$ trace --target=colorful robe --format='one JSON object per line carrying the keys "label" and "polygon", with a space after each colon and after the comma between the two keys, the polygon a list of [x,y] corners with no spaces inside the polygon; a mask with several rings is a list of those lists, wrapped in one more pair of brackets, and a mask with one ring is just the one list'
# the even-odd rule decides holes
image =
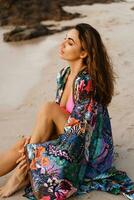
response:
{"label": "colorful robe", "polygon": [[[114,194],[122,194],[130,199],[134,199],[134,182],[129,178],[125,172],[117,170],[113,165],[114,152],[113,149],[113,140],[110,119],[107,107],[101,105],[91,98],[89,98],[91,90],[91,78],[86,68],[79,72],[75,79],[74,84],[73,92],[74,106],[73,110],[65,124],[63,134],[56,139],[40,144],[28,144],[26,147],[26,151],[30,168],[29,172],[31,183],[31,185],[25,189],[25,194],[24,196],[30,199],[53,200],[64,200],[71,196],[86,193],[95,190],[105,191]],[[70,65],[61,69],[57,77],[57,88],[55,102],[59,105],[68,76],[70,72]]]}

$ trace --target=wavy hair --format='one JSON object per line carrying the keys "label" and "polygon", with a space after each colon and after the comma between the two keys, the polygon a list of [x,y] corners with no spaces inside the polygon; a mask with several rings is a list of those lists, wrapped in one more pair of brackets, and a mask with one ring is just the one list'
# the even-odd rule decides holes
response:
{"label": "wavy hair", "polygon": [[113,65],[111,60],[103,43],[100,35],[97,30],[90,25],[85,23],[79,23],[81,24],[77,24],[74,28],[78,31],[79,34],[79,38],[81,42],[81,48],[86,50],[88,54],[87,57],[83,59],[83,63],[88,66],[88,71],[92,81],[92,89],[91,94],[94,99],[105,106],[108,106],[112,99],[113,94],[114,96],[114,91],[115,73],[113,70]]}

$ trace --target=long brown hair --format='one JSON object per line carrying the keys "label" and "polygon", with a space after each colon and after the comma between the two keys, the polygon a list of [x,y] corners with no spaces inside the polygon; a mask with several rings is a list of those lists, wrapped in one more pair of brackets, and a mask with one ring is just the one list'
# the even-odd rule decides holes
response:
{"label": "long brown hair", "polygon": [[92,94],[93,98],[97,100],[97,101],[105,106],[109,106],[108,105],[111,101],[113,94],[114,96],[114,91],[115,73],[113,70],[113,65],[111,60],[104,45],[100,36],[100,35],[97,30],[90,25],[85,23],[79,23],[81,24],[77,24],[74,28],[79,32],[79,38],[81,42],[82,48],[83,49],[87,50],[88,54],[88,55],[84,60],[83,58],[83,63],[88,66],[88,71],[90,76],[92,80]]}

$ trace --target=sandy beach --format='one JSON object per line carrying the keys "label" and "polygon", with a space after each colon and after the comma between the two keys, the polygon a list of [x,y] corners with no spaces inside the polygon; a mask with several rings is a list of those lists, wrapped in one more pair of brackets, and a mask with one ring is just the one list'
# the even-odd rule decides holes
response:
{"label": "sandy beach", "polygon": [[[10,29],[7,27],[1,27],[0,30],[0,128],[1,132],[0,143],[0,151],[8,149],[11,146],[17,141],[20,135],[30,135],[34,127],[37,112],[41,105],[42,104],[47,101],[54,100],[56,89],[56,76],[59,70],[64,66],[66,66],[66,62],[60,59],[58,52],[58,47],[65,35],[66,31],[45,37],[42,37],[28,41],[7,43],[3,42],[2,34]],[[72,13],[77,12],[81,13],[84,17],[77,19],[57,22],[51,21],[52,25],[54,22],[57,26],[61,27],[65,25],[74,25],[83,22],[88,23],[95,27],[99,32],[113,62],[115,71],[118,76],[115,88],[115,94],[111,103],[108,108],[111,119],[113,133],[113,137],[115,149],[115,164],[116,168],[127,172],[130,177],[134,180],[134,114],[134,66],[133,68],[134,58],[133,54],[134,50],[134,10],[130,9],[134,6],[134,1],[128,0],[127,2],[106,4],[95,4],[91,6],[86,5],[70,7],[65,5],[64,9]],[[76,198],[70,198],[73,200],[79,199],[90,200],[123,200],[127,199],[121,195],[117,196],[103,192],[98,192],[94,191],[90,193]],[[22,190],[9,198],[12,200],[25,199],[22,195],[24,192]],[[7,179],[11,174],[5,176],[0,178],[0,186],[6,183]],[[43,23],[46,24],[50,24],[50,20]]]}

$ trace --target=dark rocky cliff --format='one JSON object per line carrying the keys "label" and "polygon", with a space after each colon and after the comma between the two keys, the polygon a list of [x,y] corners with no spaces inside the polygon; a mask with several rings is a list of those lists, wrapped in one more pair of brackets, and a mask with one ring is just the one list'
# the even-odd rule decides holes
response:
{"label": "dark rocky cliff", "polygon": [[[65,6],[72,6],[77,5],[88,4],[90,5],[96,3],[108,3],[120,1],[124,1],[122,0],[0,0],[0,26],[9,25],[13,25],[17,26],[15,29],[8,33],[4,33],[4,40],[7,41],[14,41],[25,40],[45,35],[53,34],[53,33],[64,30],[71,27],[64,27],[60,30],[51,30],[46,26],[45,26],[39,23],[42,21],[49,20],[56,20],[56,21],[73,19],[74,18],[82,16],[78,13],[72,13],[74,14],[65,11],[62,7]],[[24,26],[25,24],[25,27],[21,27]]]}
{"label": "dark rocky cliff", "polygon": [[60,2],[62,6],[67,5],[72,6],[76,5],[80,5],[84,4],[87,5],[91,5],[97,3],[104,3],[107,4],[105,3],[119,2],[124,0],[60,0]]}
{"label": "dark rocky cliff", "polygon": [[71,19],[75,17],[77,17],[77,15],[75,14],[68,13],[63,10],[58,0],[5,0],[0,0],[0,25],[11,25],[9,24],[18,25],[28,25],[35,24],[41,21],[46,20],[60,20]]}
{"label": "dark rocky cliff", "polygon": [[79,15],[75,13],[73,14],[63,11],[65,10],[61,7],[65,5],[65,6],[70,5],[68,6],[77,5],[88,4],[90,5],[96,3],[107,3],[116,2],[120,0],[0,0],[0,25],[6,25],[10,24],[17,25],[22,25],[26,24],[29,25],[37,23],[44,20],[62,20],[71,19],[75,17],[78,17]]}

